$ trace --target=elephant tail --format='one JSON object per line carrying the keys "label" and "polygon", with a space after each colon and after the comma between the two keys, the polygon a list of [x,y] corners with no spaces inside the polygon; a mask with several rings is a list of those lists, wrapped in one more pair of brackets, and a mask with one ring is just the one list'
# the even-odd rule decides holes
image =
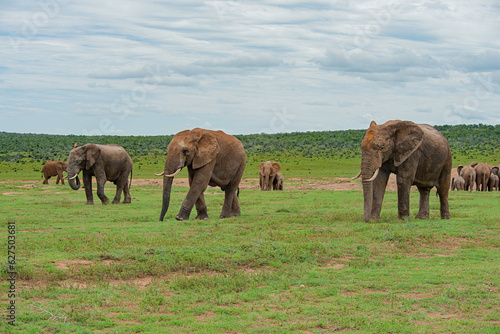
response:
{"label": "elephant tail", "polygon": [[129,191],[131,189],[131,185],[133,176],[133,167],[131,170],[130,176],[129,187]]}
{"label": "elephant tail", "polygon": [[237,190],[237,194],[236,192],[238,199],[239,197],[240,188],[238,186]]}

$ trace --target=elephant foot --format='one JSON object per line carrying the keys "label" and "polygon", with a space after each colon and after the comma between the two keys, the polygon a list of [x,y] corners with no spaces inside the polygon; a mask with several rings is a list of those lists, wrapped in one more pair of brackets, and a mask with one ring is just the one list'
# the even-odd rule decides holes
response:
{"label": "elephant foot", "polygon": [[221,213],[220,218],[223,219],[232,217],[236,216],[240,216],[240,213],[235,213],[225,214]]}
{"label": "elephant foot", "polygon": [[429,215],[428,213],[426,214],[419,214],[421,213],[417,214],[415,218],[417,219],[421,219],[425,220],[429,219]]}
{"label": "elephant foot", "polygon": [[94,202],[92,201],[88,201],[84,204],[89,205],[94,205]]}
{"label": "elephant foot", "polygon": [[109,202],[109,198],[104,198],[106,199],[102,200],[102,204],[105,205],[107,205]]}
{"label": "elephant foot", "polygon": [[121,203],[124,204],[130,204],[131,202],[130,198],[129,200],[125,200]]}
{"label": "elephant foot", "polygon": [[205,213],[203,214],[198,214],[195,219],[200,220],[209,220],[209,218],[207,214]]}
{"label": "elephant foot", "polygon": [[[120,200],[114,200],[113,199],[112,204],[120,204]],[[109,203],[109,200],[108,201]]]}
{"label": "elephant foot", "polygon": [[449,219],[451,218],[451,214],[448,212],[449,213],[441,214],[441,219]]}

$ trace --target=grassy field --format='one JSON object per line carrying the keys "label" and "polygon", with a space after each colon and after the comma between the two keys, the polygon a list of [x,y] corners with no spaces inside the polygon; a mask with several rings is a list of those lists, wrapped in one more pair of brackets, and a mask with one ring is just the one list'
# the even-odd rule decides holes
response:
{"label": "grassy field", "polygon": [[[158,221],[161,205],[161,186],[132,185],[132,205],[85,206],[84,190],[73,191],[66,185],[42,185],[38,164],[4,162],[0,179],[18,181],[0,183],[0,239],[5,255],[8,242],[8,222],[16,222],[16,328],[10,327],[5,319],[0,323],[0,333],[55,333],[441,333],[500,333],[500,249],[499,193],[450,192],[451,220],[439,220],[439,199],[431,195],[431,220],[397,220],[397,197],[395,192],[387,192],[380,222],[362,223],[362,191],[335,191],[288,189],[282,192],[261,192],[256,189],[246,189],[240,193],[242,216],[223,220],[218,219],[223,201],[223,192],[214,188],[206,193],[210,221],[178,221],[174,218],[187,191],[186,187],[174,187],[170,209],[163,223]],[[294,158],[282,161],[286,177],[334,179],[356,175],[359,167],[359,159]],[[151,173],[162,171],[164,159],[136,159],[134,163],[134,178],[154,178]],[[5,256],[0,298],[6,316],[9,299],[8,262]],[[244,178],[255,178],[259,159],[249,159]],[[414,191],[411,198],[412,217],[418,211],[418,192]],[[109,183],[105,189],[109,197],[115,192]]]}

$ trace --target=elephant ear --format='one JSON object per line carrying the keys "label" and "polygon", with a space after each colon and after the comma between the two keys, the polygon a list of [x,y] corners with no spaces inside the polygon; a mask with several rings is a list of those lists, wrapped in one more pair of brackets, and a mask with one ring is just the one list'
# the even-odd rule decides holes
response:
{"label": "elephant ear", "polygon": [[220,150],[220,148],[217,139],[213,133],[196,128],[192,132],[193,137],[197,139],[197,145],[198,149],[193,161],[192,165],[193,169],[201,168],[216,158]]}
{"label": "elephant ear", "polygon": [[494,175],[498,175],[500,168],[496,166],[494,167],[492,167],[492,172]]}
{"label": "elephant ear", "polygon": [[262,175],[264,174],[264,170],[266,162],[261,162],[259,169],[259,173]]}
{"label": "elephant ear", "polygon": [[271,175],[275,175],[281,170],[281,166],[279,162],[272,162],[272,171]]}
{"label": "elephant ear", "polygon": [[90,169],[95,163],[96,161],[99,157],[101,153],[101,151],[97,146],[97,145],[92,144],[88,146],[86,150],[86,169]]}
{"label": "elephant ear", "polygon": [[460,164],[457,168],[457,172],[459,176],[464,166]]}
{"label": "elephant ear", "polygon": [[424,134],[423,130],[416,124],[412,122],[408,121],[404,121],[399,123],[395,136],[394,159],[394,166],[398,167],[400,165],[412,154],[417,150],[422,143]]}

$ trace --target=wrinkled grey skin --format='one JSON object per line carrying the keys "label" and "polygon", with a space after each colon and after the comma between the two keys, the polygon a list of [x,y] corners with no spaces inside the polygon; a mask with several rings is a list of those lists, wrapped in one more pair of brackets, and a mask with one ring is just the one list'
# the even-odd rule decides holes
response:
{"label": "wrinkled grey skin", "polygon": [[173,174],[184,167],[188,167],[188,172],[190,189],[182,204],[179,213],[174,217],[178,220],[188,220],[194,204],[196,205],[197,215],[196,219],[208,219],[207,208],[204,197],[204,192],[208,185],[220,187],[225,193],[224,202],[220,218],[225,218],[235,216],[240,216],[240,208],[236,192],[243,174],[246,162],[246,155],[242,143],[236,138],[221,131],[214,131],[197,128],[192,130],[187,130],[177,133],[173,138],[168,147],[164,171],[162,208],[159,220],[163,221],[165,215],[168,210],[173,179]]}
{"label": "wrinkled grey skin", "polygon": [[474,168],[476,172],[476,191],[487,191],[488,182],[492,171],[492,166],[486,163],[478,163]]}
{"label": "wrinkled grey skin", "polygon": [[277,173],[274,179],[273,184],[273,190],[283,190],[284,184],[284,178],[282,173]]}
{"label": "wrinkled grey skin", "polygon": [[451,189],[452,191],[457,190],[464,190],[465,186],[465,180],[460,176],[456,176],[458,177],[452,178],[451,187]]}
{"label": "wrinkled grey skin", "polygon": [[266,161],[262,162],[259,168],[259,183],[261,191],[268,191],[273,189],[273,185],[276,175],[281,169],[281,164],[278,162]]}
{"label": "wrinkled grey skin", "polygon": [[[132,169],[133,165],[132,160],[124,148],[118,145],[109,145],[87,144],[82,146],[74,148],[70,153],[68,159],[68,183],[72,189],[77,190],[80,188],[80,182],[78,176],[79,171],[83,171],[83,181],[87,200],[86,204],[90,205],[94,204],[92,190],[92,176],[95,176],[97,185],[97,194],[103,204],[109,204],[109,199],[104,193],[104,186],[107,180],[113,182],[117,187],[116,193],[112,203],[117,205],[120,201],[121,195],[123,190],[124,196],[123,203],[131,203],[130,186],[128,178],[130,173],[132,180]],[[76,174],[76,179],[70,179],[75,176]]]}
{"label": "wrinkled grey skin", "polygon": [[499,170],[500,168],[497,166],[493,167],[492,168],[492,173],[489,178],[488,187],[488,191],[492,191],[495,190],[499,191],[500,189],[500,183]]}
{"label": "wrinkled grey skin", "polygon": [[[361,144],[362,149],[361,170],[364,200],[364,220],[379,219],[384,195],[390,173],[395,173],[397,177],[398,207],[398,219],[409,216],[409,198],[411,185],[416,185],[420,193],[419,211],[416,217],[417,219],[429,219],[429,192],[435,186],[440,199],[440,213],[442,219],[450,219],[448,200],[448,192],[450,188],[452,159],[451,152],[447,140],[435,129],[429,125],[397,120],[387,122],[381,125],[372,122]],[[378,169],[378,175],[374,175]]]}
{"label": "wrinkled grey skin", "polygon": [[44,165],[42,169],[42,172],[44,176],[44,181],[41,183],[46,184],[48,184],[48,180],[53,176],[57,176],[56,185],[57,183],[58,185],[60,180],[64,186],[64,180],[63,171],[67,171],[68,165],[66,161],[47,161]]}
{"label": "wrinkled grey skin", "polygon": [[465,182],[464,186],[464,190],[472,192],[473,190],[474,183],[476,179],[476,171],[473,167],[477,165],[477,163],[472,163],[468,166],[464,166],[460,165],[457,167],[457,171],[459,175],[463,178]]}

